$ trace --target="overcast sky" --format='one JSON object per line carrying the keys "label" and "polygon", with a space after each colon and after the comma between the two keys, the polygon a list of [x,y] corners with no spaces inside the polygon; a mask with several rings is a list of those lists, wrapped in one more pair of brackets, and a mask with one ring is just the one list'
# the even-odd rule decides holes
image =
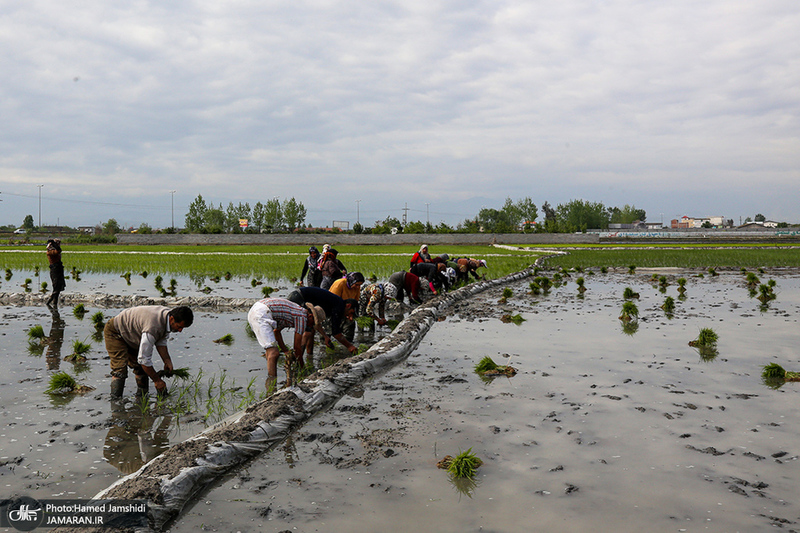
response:
{"label": "overcast sky", "polygon": [[513,1],[501,0],[303,1],[237,0],[74,2],[0,0],[0,224],[20,224],[28,213],[42,224],[93,225],[114,218],[122,225],[182,226],[188,204],[199,194],[216,205],[293,197],[305,204],[312,225],[329,225],[332,220],[371,223],[408,211],[408,219],[453,224],[476,215],[481,206],[500,208],[506,197],[556,205],[575,199],[646,209],[648,221],[688,216],[722,216],[736,220],[762,212],[770,220],[800,222],[800,4],[797,0],[609,0]]}

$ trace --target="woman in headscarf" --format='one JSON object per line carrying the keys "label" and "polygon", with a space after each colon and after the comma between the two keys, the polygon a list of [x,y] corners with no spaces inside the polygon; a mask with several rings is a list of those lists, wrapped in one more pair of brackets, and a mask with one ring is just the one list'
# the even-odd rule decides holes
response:
{"label": "woman in headscarf", "polygon": [[46,252],[49,263],[50,271],[50,276],[53,287],[53,292],[47,300],[45,305],[50,306],[52,305],[57,307],[60,293],[65,289],[64,267],[61,258],[62,251],[60,244],[60,239],[49,239],[47,242]]}
{"label": "woman in headscarf", "polygon": [[431,257],[428,251],[428,247],[426,244],[422,244],[419,250],[412,257],[410,262],[411,266],[420,263],[427,263],[431,262]]}
{"label": "woman in headscarf", "polygon": [[319,287],[322,280],[322,274],[318,266],[318,261],[320,258],[320,254],[318,250],[314,245],[309,248],[309,256],[306,258],[300,279],[300,285],[303,286],[303,281],[305,278],[305,286],[310,287]]}
{"label": "woman in headscarf", "polygon": [[346,274],[346,270],[343,264],[338,259],[338,251],[332,248],[323,252],[322,256],[320,259],[320,265],[319,269],[322,275],[322,280],[319,288],[329,290],[335,281],[341,278]]}

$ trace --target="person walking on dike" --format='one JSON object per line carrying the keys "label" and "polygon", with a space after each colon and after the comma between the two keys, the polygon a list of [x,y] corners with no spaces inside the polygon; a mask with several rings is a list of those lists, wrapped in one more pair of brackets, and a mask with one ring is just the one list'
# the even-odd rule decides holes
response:
{"label": "person walking on dike", "polygon": [[161,376],[153,367],[152,356],[154,347],[164,363],[163,375],[170,376],[174,368],[166,345],[171,332],[179,332],[193,324],[193,312],[188,306],[172,308],[161,306],[138,306],[125,309],[106,323],[104,330],[105,345],[110,358],[111,374],[111,398],[120,398],[123,393],[129,366],[132,370],[136,380],[138,398],[149,393],[149,380],[153,381],[159,395],[167,394],[167,387]]}
{"label": "person walking on dike", "polygon": [[[302,306],[311,304],[322,309],[324,316],[328,317],[330,322],[331,336],[327,335],[322,327],[315,328],[322,336],[327,347],[334,348],[330,338],[334,338],[344,346],[352,354],[357,353],[357,347],[348,340],[343,333],[342,324],[347,320],[354,320],[358,305],[356,300],[345,300],[327,290],[315,287],[302,287],[292,291],[286,298]],[[313,349],[313,329],[307,328],[306,351],[310,356]]]}
{"label": "person walking on dike", "polygon": [[46,254],[48,259],[49,265],[51,282],[53,287],[53,292],[47,300],[45,305],[57,307],[60,293],[66,288],[64,273],[64,267],[61,258],[62,250],[60,245],[61,243],[60,239],[48,239],[46,247]]}
{"label": "person walking on dike", "polygon": [[[267,391],[271,390],[277,381],[277,364],[280,353],[284,352],[287,360],[295,359],[300,366],[304,366],[304,337],[307,327],[313,328],[316,320],[324,320],[320,313],[310,303],[303,307],[287,299],[281,298],[265,298],[255,302],[247,314],[247,319],[260,345],[265,351],[264,355],[267,360],[267,370],[268,374],[265,384]],[[294,327],[293,352],[286,346],[282,337],[281,330]]]}
{"label": "person walking on dike", "polygon": [[319,268],[318,263],[320,258],[320,254],[318,250],[314,245],[309,248],[309,255],[305,260],[300,279],[300,286],[302,287],[305,280],[305,286],[310,287],[319,287],[322,280],[322,274]]}
{"label": "person walking on dike", "polygon": [[426,263],[431,262],[431,257],[428,251],[428,247],[426,244],[422,244],[419,250],[412,257],[410,262],[410,266],[420,263]]}

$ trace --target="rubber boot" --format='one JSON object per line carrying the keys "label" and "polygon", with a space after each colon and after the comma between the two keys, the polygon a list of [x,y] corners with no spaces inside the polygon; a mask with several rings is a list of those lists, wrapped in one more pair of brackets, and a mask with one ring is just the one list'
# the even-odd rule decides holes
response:
{"label": "rubber boot", "polygon": [[148,395],[149,393],[149,381],[148,376],[144,375],[142,376],[136,376],[137,387],[136,398],[138,399]]}
{"label": "rubber boot", "polygon": [[122,397],[124,389],[125,383],[125,379],[121,378],[115,378],[117,377],[111,379],[111,395],[112,399],[118,399]]}

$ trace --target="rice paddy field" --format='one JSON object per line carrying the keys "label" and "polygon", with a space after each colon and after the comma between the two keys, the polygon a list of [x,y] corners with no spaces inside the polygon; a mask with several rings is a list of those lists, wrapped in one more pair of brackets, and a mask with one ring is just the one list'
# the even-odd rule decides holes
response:
{"label": "rice paddy field", "polygon": [[[602,524],[615,531],[759,531],[800,528],[797,474],[797,383],[766,383],[760,376],[763,366],[773,362],[798,372],[797,316],[800,311],[800,258],[796,249],[771,247],[703,248],[450,248],[431,252],[487,258],[491,278],[520,270],[555,250],[570,254],[549,256],[541,276],[562,278],[547,292],[531,295],[530,279],[490,291],[449,310],[404,364],[358,388],[281,445],[211,487],[170,527],[171,531],[374,531],[389,524],[397,531],[588,531]],[[3,496],[25,495],[37,498],[89,498],[166,449],[265,395],[266,364],[257,343],[247,331],[245,312],[198,310],[194,325],[169,341],[175,367],[188,368],[190,379],[172,381],[169,399],[137,402],[130,382],[123,403],[109,402],[108,360],[92,316],[113,317],[120,309],[63,307],[1,306],[0,311],[0,440],[0,481]],[[64,246],[67,292],[157,295],[155,277],[166,287],[175,278],[177,295],[211,294],[228,297],[258,297],[266,284],[282,296],[294,286],[305,258],[305,248],[243,247],[140,248],[110,246],[74,247]],[[35,291],[49,279],[43,248],[0,248],[0,292]],[[340,247],[341,259],[348,268],[381,279],[407,267],[413,248]],[[435,463],[469,449],[483,460],[473,485],[457,486]],[[517,370],[516,376],[484,379],[473,368],[486,355]],[[74,394],[46,392],[61,371],[94,390]],[[707,327],[719,334],[716,349],[707,353],[689,345]],[[322,367],[347,356],[340,347],[332,352],[318,345],[310,362]],[[747,275],[758,276],[758,286],[774,281],[774,299],[761,302]],[[381,327],[357,332],[356,343],[369,345],[391,332]],[[619,318],[625,302],[635,303],[637,314],[629,324]],[[669,296],[675,305],[669,314],[663,307]],[[627,299],[625,288],[639,295]]]}

